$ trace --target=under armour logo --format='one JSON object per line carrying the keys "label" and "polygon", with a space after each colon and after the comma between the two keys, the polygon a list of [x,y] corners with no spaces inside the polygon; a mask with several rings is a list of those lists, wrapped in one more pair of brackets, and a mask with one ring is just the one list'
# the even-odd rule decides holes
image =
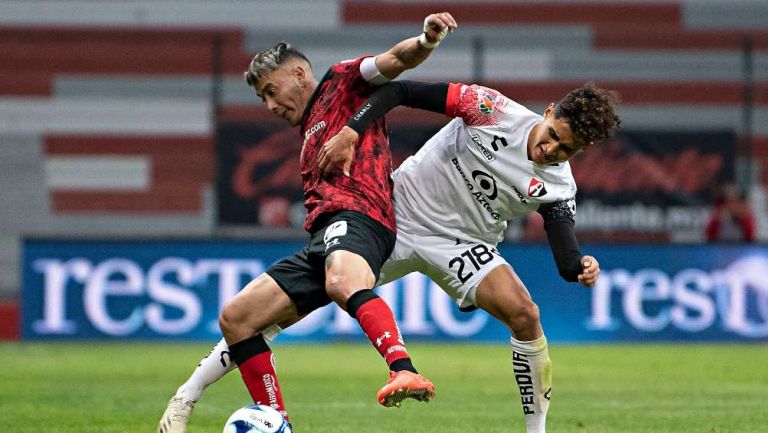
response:
{"label": "under armour logo", "polygon": [[387,331],[385,331],[383,335],[380,337],[376,339],[376,346],[379,347],[380,347],[384,339],[387,338],[387,339],[391,337],[391,334]]}

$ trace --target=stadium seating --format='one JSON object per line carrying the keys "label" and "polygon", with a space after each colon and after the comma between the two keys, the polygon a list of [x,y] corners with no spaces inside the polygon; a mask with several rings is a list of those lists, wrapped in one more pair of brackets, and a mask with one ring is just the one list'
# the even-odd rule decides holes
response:
{"label": "stadium seating", "polygon": [[[307,53],[318,71],[341,59],[379,52],[418,30],[426,13],[447,9],[460,21],[460,27],[426,64],[404,76],[419,79],[484,82],[537,110],[588,79],[618,90],[623,94],[622,114],[627,128],[742,129],[743,41],[748,36],[754,49],[755,94],[753,156],[768,168],[768,21],[768,2],[742,0],[737,7],[691,0],[541,1],[354,1],[187,1],[183,2],[111,0],[100,3],[82,0],[34,1],[15,0],[0,2],[0,179],[15,187],[0,192],[7,214],[0,221],[0,298],[18,287],[18,240],[21,235],[92,236],[209,235],[217,230],[213,213],[215,113],[224,119],[268,118],[258,100],[242,82],[241,74],[253,52],[286,38]],[[413,115],[394,114],[392,122],[414,122]],[[424,113],[415,120],[437,122],[440,118]],[[220,106],[212,105],[213,90],[220,92]],[[214,75],[221,74],[221,87],[214,87]],[[761,180],[768,184],[767,168]]]}

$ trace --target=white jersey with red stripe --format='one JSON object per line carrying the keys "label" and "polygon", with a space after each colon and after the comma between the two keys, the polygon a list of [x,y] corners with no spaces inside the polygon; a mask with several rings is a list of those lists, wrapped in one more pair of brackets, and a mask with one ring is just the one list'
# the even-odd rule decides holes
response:
{"label": "white jersey with red stripe", "polygon": [[507,220],[535,211],[541,204],[567,200],[575,214],[576,187],[569,164],[565,162],[554,165],[540,165],[529,160],[527,150],[528,139],[533,127],[544,118],[492,89],[476,85],[450,84],[446,104],[446,115],[455,118],[430,139],[416,154],[410,157],[393,173],[398,229],[416,233],[440,235],[470,241],[477,240],[495,245],[503,239]]}

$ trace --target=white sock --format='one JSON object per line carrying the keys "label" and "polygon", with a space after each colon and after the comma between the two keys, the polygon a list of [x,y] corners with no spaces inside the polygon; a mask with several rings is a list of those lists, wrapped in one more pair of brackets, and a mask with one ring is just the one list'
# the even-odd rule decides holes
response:
{"label": "white sock", "polygon": [[181,396],[185,400],[197,401],[204,390],[207,386],[217,381],[227,373],[237,367],[235,363],[230,359],[228,346],[223,337],[214,347],[200,362],[188,380],[177,389],[176,396]]}
{"label": "white sock", "polygon": [[[207,386],[213,384],[226,374],[237,367],[235,363],[231,360],[228,346],[223,337],[214,347],[200,362],[188,380],[177,389],[176,396],[180,396],[185,400],[197,401]],[[273,325],[263,330],[262,334],[265,340],[270,343],[275,339],[282,329],[278,325]]]}
{"label": "white sock", "polygon": [[545,433],[546,414],[549,406],[551,390],[551,363],[548,353],[547,339],[543,336],[533,341],[521,341],[511,338],[513,365],[513,369],[520,394],[522,406],[526,421],[527,433]]}

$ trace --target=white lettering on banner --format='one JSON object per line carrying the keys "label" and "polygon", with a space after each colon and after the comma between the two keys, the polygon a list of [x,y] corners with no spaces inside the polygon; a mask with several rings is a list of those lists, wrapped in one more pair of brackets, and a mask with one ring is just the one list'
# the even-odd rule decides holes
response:
{"label": "white lettering on banner", "polygon": [[[212,276],[218,276],[219,303],[217,310],[242,287],[240,277],[254,278],[263,272],[264,266],[260,260],[207,260],[190,261],[182,258],[164,258],[153,264],[145,273],[141,266],[132,260],[115,258],[105,260],[95,265],[85,258],[74,258],[69,260],[39,259],[33,263],[33,268],[44,276],[44,298],[43,317],[31,323],[33,330],[42,335],[59,335],[74,334],[78,331],[75,321],[67,319],[67,307],[74,308],[66,305],[67,290],[78,290],[78,286],[82,286],[84,311],[87,319],[98,330],[108,335],[122,336],[131,334],[145,324],[150,329],[162,335],[178,335],[190,331],[199,324],[202,313],[201,303],[192,286],[208,286],[207,279]],[[138,305],[131,310],[127,318],[117,319],[111,316],[107,303],[107,297],[133,298],[148,295],[151,301],[145,305]],[[177,318],[166,318],[165,313],[167,306],[178,309],[183,313]],[[167,280],[174,280],[179,284],[172,284]],[[219,332],[217,322],[215,332]]]}
{"label": "white lettering on banner", "polygon": [[664,272],[654,269],[644,269],[637,272],[634,279],[631,280],[629,286],[626,287],[623,299],[623,305],[628,319],[635,328],[646,331],[658,331],[665,328],[668,322],[668,313],[662,309],[654,318],[644,312],[642,309],[644,301],[650,302],[668,299],[670,290],[669,283],[667,276]]}
{"label": "white lettering on banner", "polygon": [[[149,327],[163,334],[178,334],[190,331],[199,324],[202,314],[202,308],[199,300],[195,294],[186,288],[194,285],[196,276],[192,264],[187,260],[176,258],[166,258],[158,261],[150,268],[147,274],[147,285],[148,293],[152,299],[168,306],[175,307],[183,312],[180,318],[175,320],[164,318],[164,307],[157,303],[152,303],[146,307],[146,319]],[[181,286],[166,282],[164,278],[167,275],[175,275],[178,282]]]}
{"label": "white lettering on banner", "polygon": [[[672,282],[672,287],[678,288],[674,293],[675,305],[671,308],[670,319],[678,328],[687,332],[699,332],[708,328],[716,319],[716,308],[710,300],[709,294],[713,292],[713,284],[707,273],[698,269],[686,269],[676,274]],[[693,311],[697,314],[689,314]]]}
{"label": "white lettering on banner", "polygon": [[[252,279],[263,273],[265,269],[263,262],[260,260],[206,259],[195,262],[196,274],[201,276],[218,275],[218,304],[221,308],[225,302],[235,296],[241,289],[243,285],[241,279],[243,275],[248,276]],[[207,329],[214,334],[220,334],[218,318],[209,322]]]}
{"label": "white lettering on banner", "polygon": [[604,270],[592,291],[592,309],[588,329],[611,331],[620,327],[620,321],[612,313],[612,300],[615,293],[620,294],[623,317],[632,328],[648,332],[658,332],[672,327],[690,333],[703,331],[717,325],[718,316],[723,328],[740,336],[752,338],[763,338],[768,336],[768,257],[754,256],[736,260],[725,269],[718,269],[707,272],[699,269],[684,269],[671,276],[659,269],[642,269],[633,273],[625,269]]}
{"label": "white lettering on banner", "polygon": [[[111,258],[97,262],[81,257],[68,259],[39,258],[32,263],[32,269],[42,275],[41,294],[33,293],[33,297],[42,296],[41,316],[26,317],[36,335],[76,335],[85,331],[77,326],[94,328],[107,335],[124,336],[146,330],[168,336],[188,334],[200,326],[204,312],[216,311],[242,287],[243,283],[263,273],[264,263],[259,260],[162,258],[147,266],[126,258]],[[615,331],[621,327],[651,333],[674,330],[690,333],[707,331],[749,338],[766,338],[768,332],[768,255],[759,253],[732,261],[723,269],[705,270],[687,267],[673,273],[655,268],[631,270],[621,268],[605,269],[591,293],[591,307],[587,331]],[[422,275],[414,273],[378,289],[377,293],[391,306],[404,334],[430,336],[439,334],[456,338],[472,337],[483,331],[490,317],[482,312],[468,314],[456,312],[453,302],[438,286]],[[360,334],[358,323],[345,312],[330,305],[313,313],[285,331],[287,335],[302,336],[320,332],[329,336]],[[203,293],[218,297],[218,305],[210,305],[204,310],[201,299]],[[203,325],[208,332],[219,334],[216,318]],[[75,319],[75,312],[82,312],[85,322]],[[82,305],[72,304],[71,299],[82,299]]]}
{"label": "white lettering on banner", "polygon": [[143,271],[135,262],[125,259],[109,259],[95,266],[85,286],[83,297],[86,314],[95,327],[106,334],[122,336],[131,334],[141,327],[143,320],[141,307],[135,307],[127,318],[122,320],[113,319],[109,314],[106,301],[107,296],[130,296],[137,297],[143,294]]}
{"label": "white lettering on banner", "polygon": [[637,230],[654,232],[661,231],[695,229],[700,229],[705,225],[711,211],[709,206],[670,206],[666,207],[654,205],[649,205],[638,202],[625,205],[612,205],[593,200],[586,200],[579,205],[579,229],[584,230],[594,229],[607,230]]}
{"label": "white lettering on banner", "polygon": [[[742,335],[750,337],[768,337],[768,280],[766,270],[768,266],[768,257],[751,257],[735,262],[729,266],[728,270],[736,288],[726,293],[722,303],[727,310],[725,325],[727,329],[732,330]],[[751,320],[746,313],[749,305],[748,299],[750,287],[755,292],[757,299],[753,301],[757,311],[755,320]]]}
{"label": "white lettering on banner", "polygon": [[64,262],[52,259],[39,259],[33,264],[33,268],[44,276],[44,290],[43,295],[44,303],[43,320],[37,320],[32,323],[32,328],[39,334],[72,334],[76,332],[76,325],[74,321],[66,320],[66,281],[70,276],[81,282],[85,280],[92,267],[91,262],[85,259],[75,259]]}
{"label": "white lettering on banner", "polygon": [[[84,312],[89,323],[106,335],[125,336],[136,332],[143,326],[162,335],[180,335],[191,331],[199,325],[202,315],[201,301],[195,291],[195,286],[206,286],[208,276],[218,276],[219,304],[217,310],[242,287],[242,276],[255,277],[263,272],[264,266],[259,260],[190,260],[167,256],[150,265],[146,272],[136,261],[120,258],[111,258],[95,264],[84,258],[76,258],[66,261],[51,259],[35,260],[34,269],[44,275],[44,306],[43,317],[33,323],[33,330],[42,335],[73,334],[78,331],[76,322],[67,319],[67,290],[82,290]],[[461,337],[473,335],[481,330],[487,322],[487,315],[459,313],[460,319],[454,315],[452,300],[420,273],[405,276],[401,283],[390,283],[379,288],[377,292],[392,308],[394,314],[399,317],[403,332],[412,335],[432,335],[438,330],[450,336]],[[322,330],[332,335],[350,335],[361,332],[356,321],[338,308],[323,308],[311,314],[285,332],[295,336],[308,335]],[[136,302],[118,318],[109,307],[108,298],[125,303]],[[218,334],[218,323],[213,319],[205,329]],[[178,309],[182,314],[172,318],[166,317],[168,308]],[[407,290],[407,302],[398,298],[403,294],[396,284],[402,284],[403,290]]]}

